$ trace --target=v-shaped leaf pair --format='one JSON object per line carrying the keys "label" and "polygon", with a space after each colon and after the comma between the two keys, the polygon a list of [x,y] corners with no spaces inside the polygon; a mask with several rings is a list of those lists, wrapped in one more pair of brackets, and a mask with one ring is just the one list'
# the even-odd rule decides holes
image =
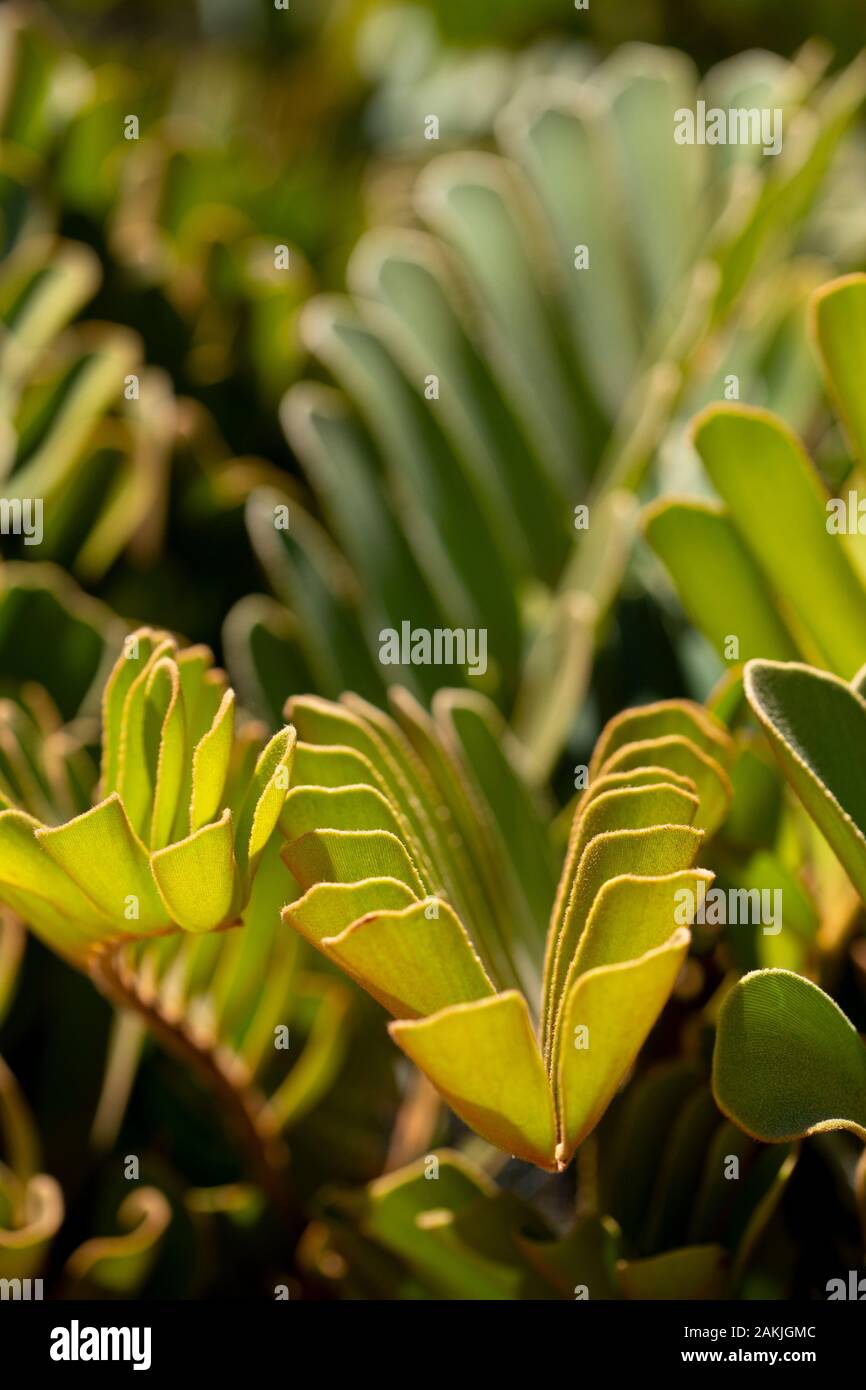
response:
{"label": "v-shaped leaf pair", "polygon": [[[337,704],[314,698],[289,701],[288,713],[299,733],[293,785],[281,820],[289,842],[282,853],[304,894],[284,910],[284,918],[394,1014],[390,1035],[435,1084],[459,1117],[492,1143],[547,1170],[563,1169],[605,1110],[669,997],[688,948],[690,915],[680,910],[712,876],[694,866],[704,835],[717,827],[729,803],[731,740],[714,718],[689,702],[669,701],[619,715],[604,730],[589,769],[589,784],[578,806],[558,889],[553,892],[545,827],[509,757],[507,733],[491,705],[473,694],[441,692],[429,717],[401,690],[392,695],[393,720],[352,695]],[[544,948],[536,914],[548,879],[553,907]]]}

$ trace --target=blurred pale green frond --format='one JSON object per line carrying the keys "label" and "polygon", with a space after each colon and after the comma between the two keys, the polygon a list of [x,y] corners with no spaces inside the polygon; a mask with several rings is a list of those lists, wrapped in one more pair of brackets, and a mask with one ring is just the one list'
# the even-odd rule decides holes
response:
{"label": "blurred pale green frond", "polygon": [[737,661],[759,658],[785,662],[799,657],[850,681],[866,660],[866,556],[857,503],[863,468],[862,381],[866,366],[866,276],[852,274],[823,285],[811,298],[813,337],[828,390],[852,448],[852,459],[826,477],[782,419],[765,410],[732,403],[711,406],[692,425],[693,443],[718,497],[660,499],[644,515],[646,537],[669,571],[683,609],[724,659],[731,660],[730,638],[738,638]]}
{"label": "blurred pale green frond", "polygon": [[[790,251],[834,151],[866,90],[862,63],[823,85],[814,52],[789,65],[768,55],[747,55],[708,74],[703,89],[685,55],[633,44],[588,74],[581,68],[519,82],[497,123],[500,152],[456,151],[433,158],[420,172],[413,196],[420,228],[376,226],[358,245],[348,266],[349,295],[316,298],[304,310],[301,326],[306,343],[338,382],[339,391],[308,383],[290,389],[283,406],[283,425],[342,553],[359,578],[357,607],[336,626],[345,661],[356,665],[360,645],[372,652],[385,629],[486,626],[492,662],[482,686],[512,719],[538,777],[554,764],[587,687],[594,647],[627,560],[630,510],[618,489],[638,486],[659,443],[677,428],[677,415],[720,393],[727,372],[737,371],[742,389],[806,411],[818,388],[805,371],[790,291],[762,297],[753,272]],[[672,136],[675,111],[693,105],[700,89],[733,101],[757,93],[780,108],[792,132],[779,159],[763,159],[758,149],[677,145]],[[276,594],[300,619],[311,588],[340,604],[344,578],[300,514],[294,543],[277,548],[254,498],[247,515],[252,541]],[[233,614],[229,622],[234,656],[249,673],[266,657],[259,626]],[[379,678],[428,695],[432,674],[421,666],[381,667]],[[326,696],[339,696],[339,653],[320,688]],[[304,627],[296,639],[303,660]]]}

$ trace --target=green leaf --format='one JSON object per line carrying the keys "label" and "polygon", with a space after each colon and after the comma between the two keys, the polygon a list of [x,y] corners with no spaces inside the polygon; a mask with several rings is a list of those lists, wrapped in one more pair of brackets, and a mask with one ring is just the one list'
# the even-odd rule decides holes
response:
{"label": "green leaf", "polygon": [[702,707],[686,701],[669,700],[653,703],[625,710],[608,721],[593,751],[589,769],[589,780],[591,785],[602,766],[610,761],[614,754],[629,744],[676,737],[687,738],[706,754],[724,766],[731,759],[732,745],[730,737],[722,724]]}
{"label": "green leaf", "polygon": [[503,160],[491,155],[469,152],[440,158],[429,164],[420,178],[416,198],[425,218],[457,249],[477,287],[500,358],[509,371],[512,397],[529,423],[534,438],[543,440],[543,453],[554,481],[568,494],[588,462],[586,414],[578,409],[577,394],[558,344],[551,307],[542,290],[538,269],[541,247],[549,251],[547,229],[541,225],[529,229],[520,204],[520,178]]}
{"label": "green leaf", "polygon": [[152,849],[162,848],[170,841],[184,777],[187,752],[186,739],[186,718],[178,668],[174,661],[163,658],[151,668],[146,687],[145,739],[153,748],[151,759],[155,765],[154,791],[149,843]]}
{"label": "green leaf", "polygon": [[844,550],[827,530],[826,495],[819,477],[799,441],[778,418],[765,411],[739,405],[716,405],[699,416],[693,427],[695,445],[714,486],[729,508],[731,518],[775,592],[784,597],[789,616],[797,619],[829,666],[848,679],[861,667],[866,646],[866,607],[862,588]]}
{"label": "green leaf", "polygon": [[208,647],[200,644],[178,650],[173,656],[178,668],[187,721],[190,748],[195,748],[211,727],[227,687],[227,681],[224,673],[213,665],[213,654]]}
{"label": "green leaf", "polygon": [[640,354],[634,297],[627,264],[628,238],[617,205],[619,191],[617,180],[610,177],[616,155],[602,102],[586,88],[570,84],[558,93],[547,80],[539,78],[535,84],[527,84],[503,115],[502,136],[529,169],[542,196],[556,234],[560,256],[566,264],[573,263],[576,239],[591,248],[592,274],[569,274],[565,282],[570,323],[578,353],[592,377],[595,393],[612,419],[634,380]]}
{"label": "green leaf", "polygon": [[297,732],[288,725],[274,735],[258,756],[238,821],[235,839],[235,853],[241,874],[247,879],[254,872],[264,847],[277,825],[289,787]]}
{"label": "green leaf", "polygon": [[490,626],[498,633],[497,657],[507,668],[515,664],[519,649],[519,625],[508,563],[463,466],[447,441],[429,405],[402,372],[381,340],[349,303],[334,298],[314,300],[305,310],[302,326],[307,341],[345,381],[381,447],[389,485],[395,497],[404,498],[409,487],[414,501],[409,532],[418,564],[423,569],[438,603],[459,626]]}
{"label": "green leaf", "polygon": [[82,453],[90,439],[95,423],[120,396],[125,376],[138,368],[141,351],[140,339],[128,329],[113,325],[101,325],[57,394],[56,409],[27,454],[26,461],[15,473],[15,495],[58,498],[58,493],[74,474]]}
{"label": "green leaf", "polygon": [[235,891],[232,815],[227,808],[220,820],[203,827],[186,838],[155,853],[152,857],[153,876],[171,920],[184,930],[195,932],[208,931],[230,922]]}
{"label": "green leaf", "polygon": [[410,741],[391,717],[353,694],[347,693],[343,698],[342,704],[361,720],[368,731],[374,736],[385,755],[392,774],[389,778],[389,790],[399,785],[407,791],[406,820],[410,836],[407,841],[420,871],[439,895],[448,898],[465,921],[470,921],[469,905],[475,887],[466,871],[466,860],[459,847],[450,840],[448,827],[452,818],[449,809],[442,805],[442,793],[424,760],[417,757]]}
{"label": "green leaf", "polygon": [[101,684],[102,669],[121,643],[126,626],[98,601],[83,593],[69,576],[53,565],[30,562],[5,562],[0,570],[0,665],[8,679],[36,681],[48,691],[65,720],[92,706],[91,697]]}
{"label": "green leaf", "polygon": [[114,921],[41,849],[35,833],[41,828],[39,822],[22,812],[8,809],[0,814],[0,882],[3,888],[3,898],[38,934],[64,952],[75,953],[86,948],[97,933],[111,934]]}
{"label": "green leaf", "polygon": [[402,842],[395,836],[383,831],[369,831],[355,832],[325,829],[311,832],[288,844],[283,851],[285,861],[304,891],[319,882],[344,883],[357,883],[364,879],[390,877],[398,879],[420,897],[425,894],[425,887]]}
{"label": "green leaf", "polygon": [[580,1285],[585,1287],[589,1299],[614,1299],[620,1296],[614,1275],[621,1233],[615,1221],[592,1213],[577,1218],[573,1226],[565,1235],[555,1239],[538,1239],[522,1232],[516,1239],[530,1262],[557,1290],[562,1297],[573,1300]]}
{"label": "green leaf", "polygon": [[600,1176],[603,1208],[617,1221],[634,1249],[645,1251],[647,1245],[640,1239],[653,1207],[653,1192],[658,1172],[678,1113],[685,1102],[703,1083],[703,1069],[698,1061],[678,1059],[654,1064],[624,1092],[620,1107],[606,1136],[601,1155]]}
{"label": "green leaf", "polygon": [[294,634],[316,687],[335,697],[345,688],[361,689],[379,700],[383,690],[382,674],[364,639],[359,623],[357,596],[350,573],[336,548],[316,521],[295,502],[291,503],[291,529],[276,528],[275,509],[287,503],[284,494],[260,487],[250,495],[246,508],[247,526],[256,551],[274,589],[298,618]]}
{"label": "green leaf", "polygon": [[550,1170],[555,1169],[556,1130],[553,1101],[525,999],[515,990],[476,1002],[456,1005],[422,1019],[390,1023],[389,1034],[442,1093],[457,1114],[488,1141],[510,1153]]}
{"label": "green leaf", "polygon": [[685,928],[677,928],[666,943],[635,959],[593,969],[577,978],[561,1008],[558,1030],[561,1036],[557,1076],[560,1137],[556,1154],[559,1167],[566,1168],[576,1148],[593,1129],[612,1100],[619,1085],[640,1050],[670,994],[687,953],[691,933]]}
{"label": "green leaf", "polygon": [[[316,383],[304,383],[288,391],[280,409],[283,426],[330,521],[340,548],[363,578],[369,607],[363,611],[364,629],[369,641],[378,641],[378,633],[385,627],[399,628],[405,618],[416,628],[434,629],[447,624],[381,485],[382,464],[371,441],[339,392]],[[429,697],[438,685],[438,675],[432,667],[399,668],[394,674]],[[294,689],[313,688],[310,681],[297,681]]]}
{"label": "green leaf", "polygon": [[547,1052],[552,1048],[555,1024],[562,1004],[567,975],[597,894],[609,880],[626,875],[645,875],[673,873],[691,867],[702,841],[702,832],[686,825],[655,826],[632,830],[614,830],[597,835],[589,843],[581,856],[570,893],[561,929],[555,942],[551,938],[548,955],[549,969],[545,1011]]}
{"label": "green leaf", "polygon": [[404,882],[395,878],[378,877],[354,883],[317,882],[299,898],[282,909],[282,918],[312,944],[320,948],[324,938],[340,933],[347,927],[372,913],[401,910],[416,901],[414,894]]}
{"label": "green leaf", "polygon": [[[148,705],[147,690],[150,675],[158,661],[165,657],[173,657],[176,649],[173,639],[160,637],[153,643],[150,653],[143,662],[136,661],[137,671],[125,695],[121,717],[120,744],[117,760],[116,788],[122,800],[127,816],[136,833],[143,837],[149,830],[158,749],[146,743]],[[119,661],[136,660],[125,655]],[[129,641],[134,642],[137,633]]]}
{"label": "green leaf", "polygon": [[856,888],[866,901],[866,701],[836,676],[794,663],[750,662],[746,670],[745,685],[747,696],[785,773],[806,808],[838,856]]}
{"label": "green leaf", "polygon": [[[659,1166],[644,1225],[642,1248],[648,1253],[697,1242],[698,1236],[690,1230],[700,1198],[701,1176],[720,1126],[720,1118],[708,1086],[700,1086],[687,1097],[672,1122]],[[707,1239],[716,1238],[720,1233],[714,1232]]]}
{"label": "green leaf", "polygon": [[763,1237],[778,1208],[799,1159],[799,1147],[795,1145],[763,1150],[747,1179],[746,1189],[732,1214],[731,1225],[731,1244],[736,1252],[732,1276],[733,1286],[738,1295],[748,1297],[748,1277],[750,1266],[761,1245]]}
{"label": "green leaf", "polygon": [[474,1274],[476,1282],[476,1299],[486,1293],[489,1298],[519,1301],[550,1298],[550,1285],[537,1272],[519,1245],[518,1234],[521,1229],[538,1228],[541,1224],[530,1207],[512,1192],[502,1191],[487,1199],[481,1199],[457,1212],[439,1209],[427,1213],[420,1220],[428,1240],[449,1253],[454,1265],[461,1264]]}
{"label": "green leaf", "polygon": [[701,869],[690,869],[660,876],[620,876],[607,881],[596,896],[577,950],[569,970],[566,988],[580,975],[601,966],[625,962],[663,945],[670,939],[675,924],[692,925],[688,905],[696,902],[701,882],[708,889],[714,879],[711,872]]}
{"label": "green leaf", "polygon": [[798,648],[780,616],[774,596],[761,569],[722,504],[700,501],[661,500],[646,510],[643,521],[646,537],[669,571],[686,614],[724,658],[730,635],[738,637],[740,660],[761,656],[773,659],[791,659],[798,655]]}
{"label": "green leaf", "polygon": [[353,831],[382,830],[399,837],[402,828],[387,798],[377,789],[368,785],[354,785],[350,783],[335,788],[318,786],[297,786],[291,789],[286,799],[281,818],[281,824],[288,838],[294,839],[324,826],[334,830]]}
{"label": "green leaf", "polygon": [[566,919],[572,911],[577,877],[585,850],[597,836],[617,831],[650,829],[666,825],[691,825],[698,807],[697,798],[672,785],[653,783],[640,787],[614,787],[606,791],[597,790],[604,778],[592,784],[592,793],[574,820],[565,861],[558,888],[548,935],[545,971],[546,1027],[552,1025],[552,1011],[564,976],[557,966],[557,955],[561,948],[569,958],[582,928],[581,920],[573,918],[572,934],[561,947]]}
{"label": "green leaf", "polygon": [[[484,800],[491,809],[509,859],[513,865],[528,906],[528,935],[544,922],[555,887],[556,877],[549,838],[525,781],[519,775],[513,761],[515,751],[510,742],[507,727],[495,707],[484,696],[455,692],[440,692],[434,702],[434,713],[454,734]],[[539,940],[539,957],[544,945]]]}
{"label": "green leaf", "polygon": [[29,275],[29,282],[24,289],[19,286],[14,309],[3,314],[8,336],[4,351],[3,374],[6,381],[17,386],[33,369],[42,353],[80,311],[98,288],[101,275],[98,256],[86,245],[57,238],[34,238],[29,244],[25,241],[17,249],[16,259],[20,275]]}
{"label": "green leaf", "polygon": [[866,1047],[843,1012],[818,986],[800,976],[780,969],[750,973],[732,987],[720,1010],[713,1066],[713,1090],[720,1109],[753,1137],[769,1142],[785,1142],[827,1130],[848,1129],[866,1141]]}
{"label": "green leaf", "polygon": [[[775,843],[782,808],[783,786],[779,779],[775,761],[760,732],[740,732],[737,744],[737,757],[731,772],[734,795],[724,828],[725,841],[746,852],[757,846],[770,847]],[[737,681],[742,695],[742,683]]]}
{"label": "green leaf", "polygon": [[457,1216],[495,1198],[496,1190],[487,1175],[458,1152],[438,1149],[433,1156],[438,1162],[436,1181],[429,1181],[427,1160],[422,1158],[404,1168],[379,1178],[368,1186],[358,1218],[361,1229],[417,1270],[441,1298],[499,1298],[503,1296],[501,1275],[478,1259],[468,1258],[465,1246],[455,1254],[454,1248],[430,1238],[429,1223],[448,1215]]}
{"label": "green leaf", "polygon": [[[353,749],[373,772],[372,783],[389,796],[404,825],[403,838],[419,861],[419,870],[430,871],[431,842],[434,833],[427,806],[412,781],[413,773],[411,762],[398,747],[398,741],[392,736],[386,741],[386,722],[381,713],[355,698],[356,709],[349,709],[345,705],[329,703],[316,697],[291,698],[287,709],[299,739],[314,744],[336,745],[340,753],[346,747]],[[368,775],[352,775],[351,782],[367,782]]]}
{"label": "green leaf", "polygon": [[388,698],[397,720],[414,752],[427,768],[434,785],[434,800],[439,798],[435,812],[447,837],[446,850],[460,878],[461,901],[465,904],[465,918],[479,950],[497,979],[503,982],[512,978],[514,968],[509,954],[511,937],[498,929],[511,910],[511,895],[514,879],[503,867],[508,851],[501,843],[491,812],[477,796],[477,787],[467,775],[465,765],[443,737],[442,727],[402,687],[391,687]]}
{"label": "green leaf", "polygon": [[396,1017],[420,1017],[448,1007],[493,995],[495,991],[459,918],[445,902],[431,898],[395,911],[371,911],[336,935],[322,938],[320,947]]}
{"label": "green leaf", "polygon": [[208,822],[217,814],[224,791],[234,739],[235,699],[233,691],[226,689],[212,725],[195,748],[192,767],[192,797],[189,812],[189,829],[192,833]]}
{"label": "green leaf", "polygon": [[827,387],[836,408],[845,425],[855,455],[862,464],[866,464],[866,403],[864,399],[863,382],[866,371],[866,274],[856,273],[832,280],[814,293],[811,302],[811,325],[824,370]]}
{"label": "green leaf", "polygon": [[429,372],[439,377],[440,395],[437,410],[478,491],[517,574],[533,567],[543,580],[553,578],[567,548],[564,500],[551,489],[532,434],[525,430],[496,383],[487,360],[469,334],[459,284],[435,240],[414,232],[376,228],[357,245],[348,267],[349,284],[360,300],[375,300],[386,307],[378,323],[408,375],[422,381]]}
{"label": "green leaf", "polygon": [[651,765],[660,765],[690,779],[694,785],[699,804],[694,826],[711,834],[717,829],[725,817],[732,795],[732,786],[727,772],[716,760],[702,751],[692,739],[678,734],[660,738],[651,738],[623,745],[600,767],[600,775],[631,771]]}
{"label": "green leaf", "polygon": [[136,633],[133,641],[124,650],[124,659],[116,663],[105,685],[102,702],[102,752],[101,785],[104,796],[119,789],[121,751],[124,738],[124,715],[127,698],[133,684],[147,667],[155,645],[164,640],[166,635],[142,628]]}
{"label": "green leaf", "polygon": [[232,673],[233,681],[244,706],[270,726],[281,724],[284,706],[291,690],[315,688],[315,680],[299,647],[299,626],[297,618],[277,601],[264,595],[249,594],[238,600],[226,616],[222,631],[222,641],[226,662]]}
{"label": "green leaf", "polygon": [[367,784],[381,791],[384,784],[369,758],[352,747],[339,745],[325,746],[299,741],[296,745],[293,777],[296,787],[307,786],[322,788],[340,788],[347,785]]}
{"label": "green leaf", "polygon": [[[120,797],[115,793],[99,805],[57,828],[40,828],[34,832],[39,845],[82,891],[97,904],[103,917],[111,921],[114,935],[138,934],[166,926],[166,913],[150,872],[150,860],[146,849],[131,826]],[[129,918],[126,911],[130,897],[137,899],[137,917]],[[101,921],[93,924],[94,940],[105,930]]]}
{"label": "green leaf", "polygon": [[[561,999],[568,999],[577,980],[591,970],[632,961],[670,942],[676,924],[692,925],[692,909],[696,904],[699,883],[708,888],[714,876],[705,870],[684,870],[655,877],[626,874],[608,879],[597,893],[575,952],[569,964],[561,992]],[[562,1014],[554,1019],[554,1034],[550,1070],[556,1076],[561,1049],[570,1042],[561,1026]]]}
{"label": "green leaf", "polygon": [[609,103],[625,180],[625,224],[636,232],[630,242],[644,281],[644,289],[653,305],[662,305],[686,266],[705,214],[701,205],[701,191],[705,184],[707,149],[698,145],[678,147],[671,134],[675,111],[694,105],[697,74],[690,58],[676,50],[637,43],[621,46],[599,71],[599,82]]}

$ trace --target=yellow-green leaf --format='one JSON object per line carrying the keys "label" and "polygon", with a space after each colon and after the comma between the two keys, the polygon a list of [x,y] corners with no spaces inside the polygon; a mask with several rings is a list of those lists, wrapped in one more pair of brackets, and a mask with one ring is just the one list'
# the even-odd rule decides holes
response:
{"label": "yellow-green leaf", "polygon": [[832,280],[814,292],[811,302],[811,319],[814,336],[824,368],[827,387],[837,409],[845,424],[855,453],[860,463],[866,465],[866,396],[863,385],[866,368],[866,274],[855,273]]}
{"label": "yellow-green leaf", "polygon": [[694,821],[696,826],[711,833],[718,828],[726,813],[732,796],[732,786],[727,772],[715,759],[710,757],[691,739],[681,735],[672,735],[625,744],[608,759],[599,770],[603,775],[659,763],[688,778],[694,783],[700,805]]}
{"label": "yellow-green leaf", "polygon": [[612,831],[596,836],[585,849],[581,857],[556,947],[549,976],[546,1012],[546,1050],[549,1054],[556,1017],[561,1004],[567,974],[596,896],[608,880],[625,875],[645,875],[673,873],[691,867],[703,837],[700,831],[687,826],[658,826],[635,830]]}
{"label": "yellow-green leaf", "polygon": [[152,739],[156,746],[153,806],[150,827],[150,845],[152,849],[163,848],[170,840],[185,770],[186,752],[186,721],[178,668],[174,661],[163,657],[151,668],[146,687],[145,730],[146,744]]}
{"label": "yellow-green leaf", "polygon": [[617,751],[629,744],[680,736],[697,745],[708,756],[725,765],[733,752],[730,736],[720,722],[700,706],[684,700],[668,700],[627,709],[609,720],[593,751],[589,767],[589,782],[591,787],[603,764],[607,763]]}
{"label": "yellow-green leaf", "polygon": [[364,831],[358,832],[325,829],[304,835],[287,845],[283,851],[284,860],[304,890],[319,882],[356,883],[364,879],[389,877],[399,879],[419,897],[425,896],[425,888],[403,844],[396,836],[384,831]]}
{"label": "yellow-green leaf", "polygon": [[274,735],[259,756],[238,823],[236,837],[236,855],[242,874],[247,875],[254,871],[257,862],[279,819],[289,787],[296,736],[294,728],[287,726]]}
{"label": "yellow-green leaf", "polygon": [[219,810],[228,772],[234,737],[235,699],[233,690],[226,690],[210,728],[195,748],[192,767],[192,795],[189,816],[189,830],[194,832],[213,818]]}
{"label": "yellow-green leaf", "polygon": [[35,833],[39,843],[49,856],[98,907],[111,922],[115,933],[139,934],[167,925],[165,908],[153,882],[147,850],[131,826],[120,797],[115,793],[97,806],[59,827],[38,829]]}
{"label": "yellow-green leaf", "polygon": [[337,935],[350,925],[371,913],[383,911],[398,911],[416,901],[414,894],[406,884],[397,878],[368,878],[358,883],[341,883],[323,882],[314,884],[303,896],[283,908],[282,919],[313,945],[320,946],[324,937]]}
{"label": "yellow-green leaf", "polygon": [[781,420],[766,411],[740,405],[716,405],[699,416],[694,428],[694,444],[715,487],[728,506],[733,521],[776,593],[784,596],[786,604],[832,669],[849,679],[862,665],[866,644],[866,606],[864,592],[842,546],[827,530],[826,494],[818,474],[798,439]]}
{"label": "yellow-green leaf", "polygon": [[234,893],[233,833],[231,812],[227,809],[219,821],[206,825],[183,840],[156,852],[152,857],[153,876],[171,920],[185,930],[196,932],[208,931],[227,923],[231,917]]}
{"label": "yellow-green leaf", "polygon": [[472,1003],[456,1005],[422,1019],[390,1023],[389,1034],[437,1087],[454,1110],[464,1121],[495,1146],[549,1170],[554,1170],[556,1135],[553,1101],[525,998],[515,990]]}
{"label": "yellow-green leaf", "polygon": [[347,785],[336,788],[313,786],[294,787],[288,794],[281,818],[282,830],[291,840],[322,827],[347,831],[382,830],[399,837],[401,828],[390,804],[383,794],[370,785]]}
{"label": "yellow-green leaf", "polygon": [[480,999],[496,993],[461,922],[447,903],[431,898],[396,911],[373,911],[347,927],[341,934],[322,939],[322,948],[396,1017],[420,1017],[453,1005]]}
{"label": "yellow-green leaf", "polygon": [[686,955],[690,939],[688,928],[678,927],[667,942],[636,959],[596,968],[578,977],[563,1004],[559,1023],[561,1038],[556,1084],[560,1137],[556,1155],[560,1167],[566,1167],[577,1147],[598,1123],[666,1003]]}
{"label": "yellow-green leaf", "polygon": [[647,539],[670,573],[684,611],[724,659],[730,636],[735,632],[741,661],[763,655],[777,660],[797,657],[798,647],[780,615],[777,602],[767,580],[722,504],[700,500],[662,500],[648,509],[643,520]]}

